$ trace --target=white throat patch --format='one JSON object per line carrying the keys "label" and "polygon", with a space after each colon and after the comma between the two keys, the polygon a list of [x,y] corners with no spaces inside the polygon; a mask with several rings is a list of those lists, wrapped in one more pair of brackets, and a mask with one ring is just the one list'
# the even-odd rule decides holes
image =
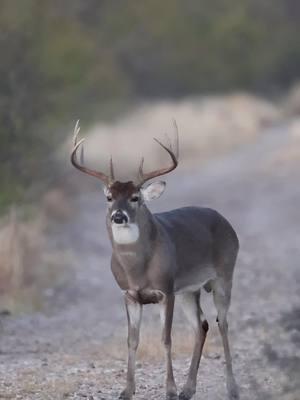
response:
{"label": "white throat patch", "polygon": [[112,232],[114,241],[119,244],[129,244],[133,243],[137,241],[139,237],[139,228],[136,224],[132,223],[124,224],[118,224],[112,223]]}

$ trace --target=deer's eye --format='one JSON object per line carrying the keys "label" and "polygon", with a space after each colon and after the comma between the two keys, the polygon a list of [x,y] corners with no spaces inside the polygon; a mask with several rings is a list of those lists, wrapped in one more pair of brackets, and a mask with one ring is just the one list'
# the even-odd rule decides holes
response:
{"label": "deer's eye", "polygon": [[134,196],[131,198],[131,202],[136,202],[140,199],[139,198],[138,196]]}
{"label": "deer's eye", "polygon": [[110,202],[112,201],[112,196],[107,196],[107,201]]}

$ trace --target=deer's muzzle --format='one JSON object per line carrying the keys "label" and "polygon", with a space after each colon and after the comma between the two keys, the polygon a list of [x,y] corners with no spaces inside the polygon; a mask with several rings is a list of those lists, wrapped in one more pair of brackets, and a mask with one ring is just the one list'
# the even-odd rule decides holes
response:
{"label": "deer's muzzle", "polygon": [[118,224],[128,223],[128,216],[120,209],[118,209],[112,214],[111,219],[112,222]]}

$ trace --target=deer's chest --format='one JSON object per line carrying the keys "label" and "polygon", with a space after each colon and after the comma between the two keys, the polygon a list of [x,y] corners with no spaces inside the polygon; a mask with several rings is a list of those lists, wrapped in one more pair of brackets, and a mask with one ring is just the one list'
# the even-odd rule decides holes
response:
{"label": "deer's chest", "polygon": [[124,251],[120,254],[112,256],[112,261],[111,265],[112,271],[117,282],[121,289],[126,290],[139,290],[149,285],[146,272],[146,265],[142,258],[138,256],[136,252],[131,252],[129,249],[128,251]]}
{"label": "deer's chest", "polygon": [[147,304],[156,304],[161,302],[164,298],[164,294],[163,292],[159,290],[148,289],[144,289],[142,290],[137,291],[131,290],[127,290],[126,295],[133,299],[135,301],[139,303],[144,305]]}
{"label": "deer's chest", "polygon": [[138,257],[136,253],[132,254],[123,252],[121,260],[113,254],[111,266],[113,274],[117,282],[121,289],[134,291],[140,293],[140,299],[143,304],[152,303],[156,303],[155,296],[152,292],[157,291],[168,292],[172,284],[169,276],[165,276],[165,271],[156,264],[146,262],[144,259]]}

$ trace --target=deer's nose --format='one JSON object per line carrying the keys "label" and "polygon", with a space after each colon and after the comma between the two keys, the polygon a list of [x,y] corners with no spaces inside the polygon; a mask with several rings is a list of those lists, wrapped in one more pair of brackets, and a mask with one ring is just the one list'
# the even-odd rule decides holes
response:
{"label": "deer's nose", "polygon": [[126,214],[120,209],[118,209],[112,216],[111,218],[112,222],[116,223],[117,224],[121,224],[126,223],[128,222],[128,218]]}

